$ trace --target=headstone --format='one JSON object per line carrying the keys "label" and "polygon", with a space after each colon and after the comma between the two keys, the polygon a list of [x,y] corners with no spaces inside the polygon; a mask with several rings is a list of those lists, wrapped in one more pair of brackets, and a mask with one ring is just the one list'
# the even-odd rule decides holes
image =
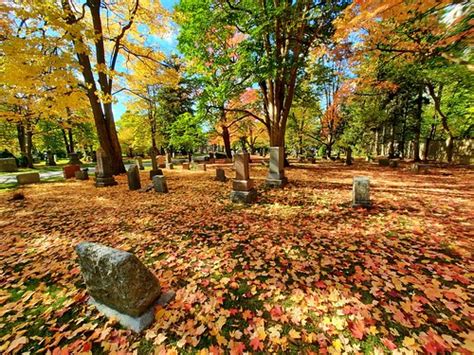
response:
{"label": "headstone", "polygon": [[411,168],[412,172],[416,173],[427,174],[429,171],[429,165],[420,163],[414,163]]}
{"label": "headstone", "polygon": [[168,189],[165,176],[161,175],[157,175],[152,178],[154,188],[156,192],[164,193],[168,193]]}
{"label": "headstone", "polygon": [[46,154],[47,156],[47,158],[46,165],[51,166],[56,166],[55,156],[52,151],[48,150]]}
{"label": "headstone", "polygon": [[381,158],[378,160],[379,166],[389,166],[390,162],[390,160],[385,158]]}
{"label": "headstone", "polygon": [[394,168],[398,167],[399,163],[399,161],[394,159],[390,159],[392,160],[389,160],[389,166],[393,168]]}
{"label": "headstone", "polygon": [[80,171],[80,165],[68,165],[63,167],[63,175],[65,179],[67,179],[74,178],[77,171]]}
{"label": "headstone", "polygon": [[352,202],[352,207],[370,207],[371,204],[370,199],[370,182],[368,177],[364,176],[357,176],[353,178]]}
{"label": "headstone", "polygon": [[141,157],[136,157],[135,160],[135,164],[140,170],[144,170],[144,168],[143,161]]}
{"label": "headstone", "polygon": [[182,169],[185,170],[190,170],[190,163],[182,163]]}
{"label": "headstone", "polygon": [[0,172],[14,172],[18,171],[18,168],[16,163],[16,159],[12,157],[13,158],[1,158],[0,161]]}
{"label": "headstone", "polygon": [[138,333],[148,327],[154,321],[154,304],[169,300],[173,297],[163,297],[159,283],[153,273],[145,267],[135,255],[128,252],[115,249],[96,243],[83,242],[76,246],[76,250],[80,267],[88,292],[91,297],[90,303],[97,307],[99,311],[110,317],[115,317],[121,325]]}
{"label": "headstone", "polygon": [[82,162],[80,160],[77,152],[72,152],[68,154],[70,159],[68,163],[70,165],[82,165]]}
{"label": "headstone", "polygon": [[154,175],[161,175],[163,174],[158,172],[159,170],[161,171],[158,167],[156,152],[156,151],[157,150],[152,147],[149,152],[149,153],[151,160],[152,165],[152,169],[149,173],[150,181]]}
{"label": "headstone", "polygon": [[222,182],[226,182],[227,180],[227,178],[225,174],[225,170],[221,168],[217,168],[216,171],[216,181]]}
{"label": "headstone", "polygon": [[169,170],[174,169],[174,167],[173,163],[166,163],[166,169],[171,169]]}
{"label": "headstone", "polygon": [[159,168],[155,170],[151,170],[149,173],[150,179],[151,181],[153,177],[159,175],[163,175],[163,173],[162,169],[159,169]]}
{"label": "headstone", "polygon": [[128,184],[129,190],[137,190],[141,188],[140,175],[139,170],[137,165],[131,165],[127,172]]}
{"label": "headstone", "polygon": [[207,171],[207,165],[206,164],[202,164],[201,167],[203,171]]}
{"label": "headstone", "polygon": [[257,194],[256,190],[254,189],[253,182],[249,176],[249,153],[244,153],[240,154],[235,154],[235,162],[234,164],[236,173],[236,177],[233,181],[233,186],[232,191],[230,196],[232,202],[239,203],[252,203],[256,200]]}
{"label": "headstone", "polygon": [[39,173],[35,172],[31,172],[33,173],[28,173],[20,174],[16,176],[18,185],[22,185],[36,183],[40,182],[40,177]]}
{"label": "headstone", "polygon": [[105,151],[101,148],[99,148],[96,154],[97,158],[96,173],[96,184],[95,182],[96,187],[104,187],[116,185],[118,183],[114,180],[111,167],[110,158]]}
{"label": "headstone", "polygon": [[155,158],[157,158],[158,167],[161,168],[167,167],[166,166],[166,157],[162,155],[159,155]]}
{"label": "headstone", "polygon": [[288,181],[284,173],[284,147],[270,147],[269,150],[270,159],[269,164],[269,172],[267,176],[266,181],[267,186],[284,186]]}
{"label": "headstone", "polygon": [[75,178],[78,180],[88,180],[89,178],[88,173],[88,169],[81,169],[83,170],[76,171],[75,174]]}

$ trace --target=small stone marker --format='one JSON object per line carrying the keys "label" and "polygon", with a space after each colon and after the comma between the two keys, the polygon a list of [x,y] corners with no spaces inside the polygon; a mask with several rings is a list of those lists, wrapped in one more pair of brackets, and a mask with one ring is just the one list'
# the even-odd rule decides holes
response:
{"label": "small stone marker", "polygon": [[411,168],[412,172],[416,173],[427,174],[429,171],[429,165],[420,163],[414,163]]}
{"label": "small stone marker", "polygon": [[389,166],[390,164],[390,160],[385,158],[381,158],[378,160],[379,166]]}
{"label": "small stone marker", "polygon": [[128,169],[127,173],[128,183],[129,190],[137,190],[141,188],[140,175],[139,170],[137,165],[133,165]]}
{"label": "small stone marker", "polygon": [[217,168],[216,171],[216,175],[215,180],[221,182],[226,182],[227,180],[227,178],[225,174],[225,170],[221,168]]}
{"label": "small stone marker", "polygon": [[175,296],[172,292],[162,294],[159,283],[153,273],[144,266],[134,254],[95,243],[84,242],[77,245],[78,262],[89,294],[91,298],[89,302],[95,306],[102,313],[109,317],[116,317],[121,325],[138,333],[148,327],[154,321],[154,304],[165,305]]}
{"label": "small stone marker", "polygon": [[399,161],[394,159],[390,159],[392,160],[389,160],[389,166],[393,168],[397,168],[399,165]]}
{"label": "small stone marker", "polygon": [[190,170],[190,163],[182,163],[182,169],[185,170]]}
{"label": "small stone marker", "polygon": [[159,155],[155,158],[157,158],[158,167],[161,168],[167,167],[166,166],[166,157],[162,155]]}
{"label": "small stone marker", "polygon": [[82,165],[82,162],[80,160],[77,152],[73,152],[68,154],[70,159],[68,164],[71,165]]}
{"label": "small stone marker", "polygon": [[80,171],[80,165],[68,165],[63,167],[63,175],[65,179],[75,178],[74,177],[76,172]]}
{"label": "small stone marker", "polygon": [[174,167],[173,163],[166,163],[166,169],[170,169],[170,170],[174,169]]}
{"label": "small stone marker", "polygon": [[89,178],[88,173],[88,169],[84,169],[75,172],[75,178],[78,180],[88,180]]}
{"label": "small stone marker", "polygon": [[370,182],[369,177],[363,176],[357,176],[353,178],[352,202],[352,207],[371,207],[370,196]]}
{"label": "small stone marker", "polygon": [[16,163],[16,159],[12,157],[13,158],[1,158],[0,161],[0,172],[14,172],[18,171],[18,168]]}
{"label": "small stone marker", "polygon": [[156,192],[164,193],[168,193],[168,189],[165,176],[161,175],[157,175],[152,178],[153,183],[153,186]]}
{"label": "small stone marker", "polygon": [[276,186],[280,187],[286,185],[288,181],[284,173],[284,147],[270,147],[269,150],[270,157],[269,166],[269,172],[266,181],[267,186]]}
{"label": "small stone marker", "polygon": [[144,170],[144,168],[143,161],[141,157],[137,156],[136,158],[135,156],[135,164],[140,170]]}
{"label": "small stone marker", "polygon": [[96,175],[96,184],[95,182],[96,187],[103,187],[112,186],[117,184],[113,177],[112,170],[109,157],[104,150],[100,147],[97,151],[96,156],[97,156]]}
{"label": "small stone marker", "polygon": [[236,173],[236,177],[233,181],[233,188],[230,196],[232,202],[239,203],[253,203],[257,197],[257,193],[253,186],[253,182],[249,176],[249,159],[250,157],[248,153],[244,153],[240,154],[235,154],[235,162],[234,164]]}
{"label": "small stone marker", "polygon": [[56,166],[55,158],[53,152],[49,150],[48,150],[46,154],[47,154],[46,165],[51,166]]}
{"label": "small stone marker", "polygon": [[17,180],[17,183],[20,185],[31,184],[40,182],[40,177],[39,173],[35,172],[31,172],[33,173],[28,173],[20,174],[16,176]]}
{"label": "small stone marker", "polygon": [[202,170],[203,171],[207,171],[207,166],[205,163],[200,166]]}

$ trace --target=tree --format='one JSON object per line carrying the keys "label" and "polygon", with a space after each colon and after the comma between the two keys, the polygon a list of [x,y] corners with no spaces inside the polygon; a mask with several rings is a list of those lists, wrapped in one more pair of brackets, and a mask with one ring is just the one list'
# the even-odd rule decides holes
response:
{"label": "tree", "polygon": [[176,121],[171,125],[170,132],[170,145],[176,150],[182,150],[188,153],[189,161],[191,161],[193,151],[207,142],[207,138],[202,129],[202,123],[199,116],[193,115],[189,113],[184,113],[178,117]]}
{"label": "tree", "polygon": [[125,172],[112,110],[114,79],[117,75],[118,64],[133,56],[142,60],[159,61],[162,57],[161,53],[149,45],[147,39],[149,34],[159,34],[164,32],[167,19],[167,12],[157,2],[144,0],[113,2],[101,0],[87,0],[79,4],[71,0],[51,0],[47,2],[35,0],[13,1],[9,9],[22,23],[27,23],[29,28],[34,28],[52,38],[64,38],[70,41],[82,74],[86,91],[93,114],[100,145],[111,158],[113,173]]}

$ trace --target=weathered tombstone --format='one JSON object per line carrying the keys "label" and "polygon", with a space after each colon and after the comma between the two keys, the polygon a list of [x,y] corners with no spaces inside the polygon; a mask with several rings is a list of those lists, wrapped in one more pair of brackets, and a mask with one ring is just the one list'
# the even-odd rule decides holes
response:
{"label": "weathered tombstone", "polygon": [[158,168],[158,166],[156,154],[156,150],[152,147],[149,152],[152,164],[152,169],[149,173],[149,176],[150,180],[156,175],[162,175],[162,173],[159,173],[158,170],[162,171]]}
{"label": "weathered tombstone", "polygon": [[96,155],[97,159],[96,172],[96,184],[95,182],[96,187],[105,187],[110,186],[117,185],[117,183],[113,177],[112,170],[110,162],[110,158],[102,148],[98,148]]}
{"label": "weathered tombstone", "polygon": [[16,176],[17,180],[17,183],[20,185],[31,184],[40,182],[40,177],[39,173],[35,172],[31,172],[33,173],[28,173],[20,174]]}
{"label": "weathered tombstone", "polygon": [[82,165],[82,162],[80,160],[77,152],[72,152],[68,154],[70,159],[68,163],[70,165]]}
{"label": "weathered tombstone", "polygon": [[156,192],[164,193],[168,193],[168,189],[165,176],[161,175],[157,175],[152,178],[154,188]]}
{"label": "weathered tombstone", "polygon": [[16,163],[16,159],[12,157],[13,158],[1,158],[0,161],[0,172],[14,172],[18,171],[18,168]]}
{"label": "weathered tombstone", "polygon": [[378,160],[379,166],[389,166],[390,162],[390,160],[386,158],[381,158],[379,159]]}
{"label": "weathered tombstone", "polygon": [[174,167],[173,163],[166,163],[166,169],[171,169],[169,170],[174,169]]}
{"label": "weathered tombstone", "polygon": [[144,170],[144,168],[143,161],[141,157],[137,156],[135,159],[135,164],[140,170]]}
{"label": "weathered tombstone", "polygon": [[284,174],[284,147],[270,147],[269,150],[270,157],[269,166],[269,172],[266,179],[266,184],[269,186],[284,186],[288,181]]}
{"label": "weathered tombstone", "polygon": [[76,171],[75,174],[75,178],[78,180],[88,180],[89,178],[88,173],[88,169],[81,169],[83,170]]}
{"label": "weathered tombstone", "polygon": [[427,174],[429,171],[429,166],[426,164],[418,163],[414,163],[411,168],[412,172],[416,173]]}
{"label": "weathered tombstone", "polygon": [[216,176],[215,180],[221,182],[226,182],[227,180],[227,178],[225,174],[225,170],[221,168],[217,168],[216,171]]}
{"label": "weathered tombstone", "polygon": [[77,245],[76,250],[80,267],[88,292],[91,297],[89,302],[95,306],[99,311],[107,316],[116,318],[121,325],[138,333],[148,327],[154,320],[154,304],[166,305],[173,297],[174,293],[161,294],[161,288],[158,281],[152,272],[146,268],[134,254],[95,243],[84,242]]}
{"label": "weathered tombstone", "polygon": [[190,163],[182,163],[182,169],[185,170],[190,170]]}
{"label": "weathered tombstone", "polygon": [[241,154],[236,154],[234,166],[235,166],[236,176],[233,180],[233,189],[230,196],[232,202],[239,203],[252,203],[256,200],[257,194],[256,190],[254,189],[253,182],[249,176],[249,153],[243,153]]}
{"label": "weathered tombstone", "polygon": [[207,171],[207,165],[206,164],[202,164],[201,167],[202,171]]}
{"label": "weathered tombstone", "polygon": [[131,165],[127,172],[128,184],[129,190],[137,190],[141,188],[140,175],[139,170],[137,165]]}
{"label": "weathered tombstone", "polygon": [[77,171],[80,171],[80,165],[68,165],[63,167],[63,175],[65,179],[67,179],[74,178]]}
{"label": "weathered tombstone", "polygon": [[391,159],[389,162],[389,166],[393,168],[397,168],[399,164],[399,161],[394,159]]}
{"label": "weathered tombstone", "polygon": [[166,166],[166,157],[162,155],[159,155],[155,158],[157,158],[158,167],[161,168],[167,167]]}
{"label": "weathered tombstone", "polygon": [[55,156],[54,155],[52,151],[48,150],[46,154],[47,156],[47,158],[46,165],[51,166],[56,166]]}
{"label": "weathered tombstone", "polygon": [[370,182],[368,177],[364,176],[357,176],[353,178],[352,202],[352,207],[370,207],[371,204],[370,199]]}

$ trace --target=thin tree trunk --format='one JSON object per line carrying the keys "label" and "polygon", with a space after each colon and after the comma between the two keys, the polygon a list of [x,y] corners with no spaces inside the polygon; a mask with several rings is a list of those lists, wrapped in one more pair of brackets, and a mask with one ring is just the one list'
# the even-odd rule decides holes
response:
{"label": "thin tree trunk", "polygon": [[352,148],[350,147],[348,147],[346,153],[346,157],[345,164],[348,165],[352,165]]}
{"label": "thin tree trunk", "polygon": [[26,133],[26,155],[28,163],[27,167],[30,168],[34,168],[32,152],[32,144],[33,146],[32,139],[33,133],[29,130],[27,130]]}
{"label": "thin tree trunk", "polygon": [[413,144],[413,158],[415,162],[419,162],[421,161],[420,156],[420,140],[421,130],[422,116],[423,94],[423,86],[420,86],[416,103],[417,103],[416,115],[415,120],[416,118],[416,121],[414,129],[414,135],[415,133]]}
{"label": "thin tree trunk", "polygon": [[228,127],[224,125],[221,126],[222,130],[222,135],[225,151],[227,158],[232,158],[231,144],[230,141],[230,135]]}
{"label": "thin tree trunk", "polygon": [[67,135],[65,129],[61,129],[64,142],[66,147],[66,151],[68,154],[72,152],[70,148],[70,147]]}
{"label": "thin tree trunk", "polygon": [[70,150],[71,154],[73,152],[75,152],[75,150],[73,136],[72,128],[68,128],[68,135]]}
{"label": "thin tree trunk", "polygon": [[22,123],[18,123],[17,126],[17,135],[20,151],[20,152],[26,156],[25,134],[25,129]]}

